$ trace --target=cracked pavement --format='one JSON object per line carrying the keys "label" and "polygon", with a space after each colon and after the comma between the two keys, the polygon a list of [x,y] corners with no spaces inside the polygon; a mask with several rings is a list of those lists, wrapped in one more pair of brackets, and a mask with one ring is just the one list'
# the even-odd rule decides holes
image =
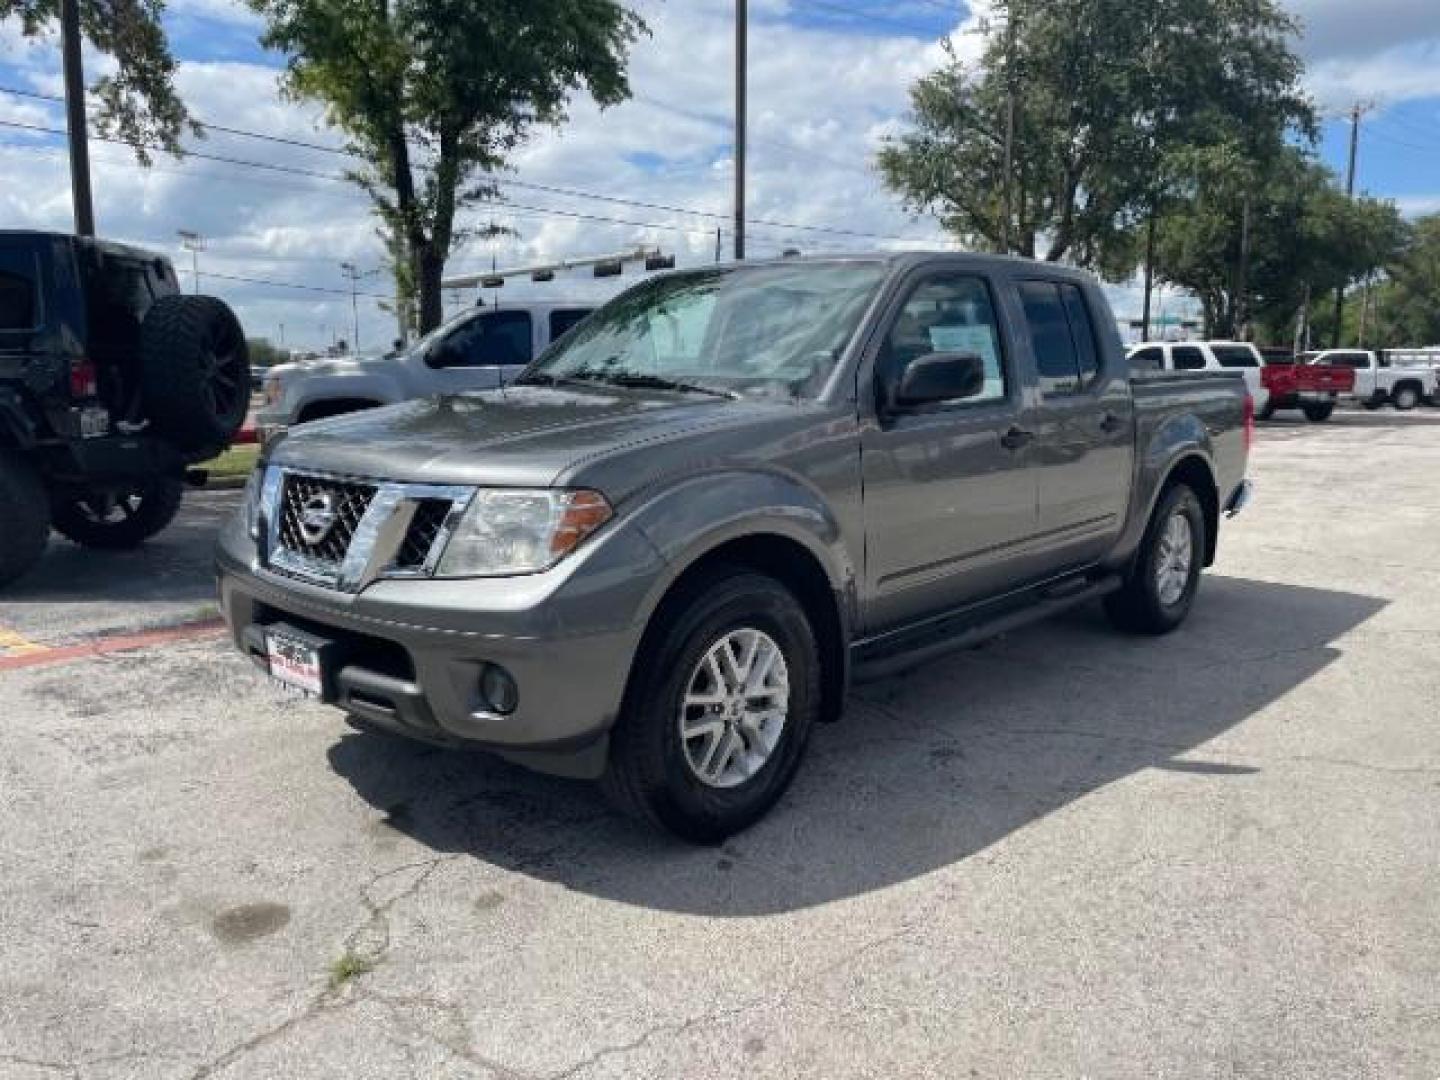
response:
{"label": "cracked pavement", "polygon": [[[796,787],[766,822],[718,849],[686,848],[615,817],[590,786],[532,775],[497,761],[351,732],[331,710],[274,693],[224,641],[202,638],[0,673],[0,1080],[161,1078],[818,1077],[1440,1077],[1440,598],[1440,412],[1385,412],[1263,425],[1253,464],[1257,502],[1223,532],[1221,555],[1187,627],[1159,642],[1118,637],[1088,608],[854,692],[844,723],[818,731]],[[184,621],[209,605],[208,536],[233,495],[196,498],[180,527],[140,555],[82,555],[58,539],[44,567],[0,596],[0,624],[46,646]]]}

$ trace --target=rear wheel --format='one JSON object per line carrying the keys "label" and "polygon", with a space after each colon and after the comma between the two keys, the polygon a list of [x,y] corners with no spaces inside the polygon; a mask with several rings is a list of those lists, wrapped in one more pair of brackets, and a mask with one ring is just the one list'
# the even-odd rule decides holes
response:
{"label": "rear wheel", "polygon": [[38,562],[46,545],[50,528],[48,501],[44,484],[38,473],[20,455],[0,450],[0,575],[0,585],[5,585],[21,576]]}
{"label": "rear wheel", "polygon": [[1333,413],[1335,407],[1332,402],[1307,404],[1302,407],[1306,418],[1311,422],[1323,422],[1329,419]]}
{"label": "rear wheel", "polygon": [[1419,403],[1421,395],[1418,388],[1410,384],[1405,384],[1392,391],[1392,402],[1395,408],[1400,411],[1409,411],[1415,409]]}
{"label": "rear wheel", "polygon": [[1189,486],[1176,483],[1165,492],[1156,508],[1130,572],[1122,588],[1106,597],[1105,609],[1115,627],[1132,632],[1158,635],[1170,632],[1183,622],[1195,600],[1206,549],[1205,518],[1198,499]]}
{"label": "rear wheel", "polygon": [[159,477],[140,482],[122,491],[71,494],[57,499],[53,509],[53,528],[74,542],[87,547],[109,550],[122,550],[136,547],[168,526],[179,511],[183,496],[183,482],[169,477]]}
{"label": "rear wheel", "polygon": [[820,662],[815,636],[802,606],[786,588],[772,578],[739,569],[727,569],[687,586],[661,608],[637,657],[623,715],[611,737],[610,758],[603,784],[610,797],[623,809],[694,843],[717,843],[756,822],[780,798],[795,776],[820,706]]}

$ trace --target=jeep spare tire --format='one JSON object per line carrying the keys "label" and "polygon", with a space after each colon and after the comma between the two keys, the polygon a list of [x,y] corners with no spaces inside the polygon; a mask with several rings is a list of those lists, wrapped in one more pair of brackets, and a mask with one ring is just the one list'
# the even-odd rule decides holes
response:
{"label": "jeep spare tire", "polygon": [[241,325],[229,306],[216,298],[176,295],[159,298],[148,312],[141,327],[142,387],[144,404],[155,433],[176,445],[182,452],[211,454],[221,452],[240,428],[248,410],[250,386],[248,351]]}

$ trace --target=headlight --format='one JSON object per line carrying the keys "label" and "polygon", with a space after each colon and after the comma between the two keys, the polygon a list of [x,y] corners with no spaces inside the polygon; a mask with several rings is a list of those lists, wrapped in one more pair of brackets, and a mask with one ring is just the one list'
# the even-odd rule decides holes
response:
{"label": "headlight", "polygon": [[443,577],[492,576],[533,573],[549,569],[613,516],[605,497],[594,491],[490,489],[478,491],[448,541],[436,573]]}
{"label": "headlight", "polygon": [[242,509],[247,533],[252,540],[258,541],[260,537],[260,517],[261,495],[265,471],[264,466],[256,466],[247,479],[243,494]]}

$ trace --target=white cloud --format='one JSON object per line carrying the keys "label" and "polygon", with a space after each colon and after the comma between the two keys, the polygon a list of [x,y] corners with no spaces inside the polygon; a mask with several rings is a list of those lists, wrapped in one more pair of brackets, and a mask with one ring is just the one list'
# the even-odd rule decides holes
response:
{"label": "white cloud", "polygon": [[1363,57],[1344,57],[1322,60],[1312,65],[1307,75],[1307,83],[1318,104],[1328,108],[1345,108],[1359,101],[1386,105],[1440,96],[1440,37],[1434,40],[1398,46]]}

